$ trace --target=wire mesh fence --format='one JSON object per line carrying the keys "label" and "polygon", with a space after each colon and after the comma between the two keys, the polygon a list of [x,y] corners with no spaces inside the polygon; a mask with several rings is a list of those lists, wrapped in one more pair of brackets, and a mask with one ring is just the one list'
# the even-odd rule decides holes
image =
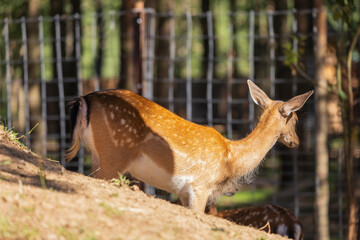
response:
{"label": "wire mesh fence", "polygon": [[[31,19],[1,19],[2,37],[0,41],[0,90],[1,94],[0,105],[1,119],[7,126],[23,134],[29,133],[34,126],[39,123],[33,132],[27,136],[25,144],[36,152],[60,161],[68,169],[90,175],[91,160],[86,150],[82,148],[76,160],[69,163],[64,162],[64,154],[69,142],[69,129],[67,103],[77,96],[101,89],[127,87],[158,103],[190,121],[211,126],[230,139],[244,138],[254,128],[260,110],[249,97],[246,80],[251,79],[261,86],[272,99],[284,100],[314,88],[312,84],[288,66],[289,52],[302,57],[305,69],[310,76],[314,75],[314,52],[317,27],[299,28],[301,19],[306,18],[311,22],[316,16],[315,10],[267,12],[236,12],[224,14],[203,13],[194,15],[189,12],[179,15],[172,13],[158,13],[151,9],[134,10],[130,12],[113,11],[101,14],[42,17]],[[306,226],[305,239],[312,239],[315,235],[314,197],[315,193],[315,119],[314,100],[310,99],[299,114],[299,126],[300,148],[291,150],[277,144],[266,158],[254,182],[243,187],[240,201],[223,198],[221,204],[231,208],[262,203],[273,203],[282,205],[294,211]],[[329,168],[331,190],[329,213],[331,236],[340,239],[344,237],[346,223],[344,191],[341,148],[333,148]],[[124,24],[125,18],[131,16],[132,32]]]}

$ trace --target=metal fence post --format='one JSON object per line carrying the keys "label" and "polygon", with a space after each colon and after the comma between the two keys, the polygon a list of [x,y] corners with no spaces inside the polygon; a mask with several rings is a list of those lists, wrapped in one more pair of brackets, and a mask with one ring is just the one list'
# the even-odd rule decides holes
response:
{"label": "metal fence post", "polygon": [[[97,12],[93,14],[93,19],[91,27],[92,31],[92,56],[94,64],[94,65],[98,64],[96,63],[97,55],[97,37],[98,39],[97,32],[97,21],[99,17],[104,17],[102,16],[98,16]],[[94,89],[95,91],[99,91],[100,89],[100,79],[98,79],[102,76],[98,76],[98,74],[96,70],[97,66],[94,66],[94,71],[95,75],[94,80]],[[99,38],[101,37],[100,35]]]}
{"label": "metal fence post", "polygon": [[30,129],[30,120],[29,99],[29,87],[28,66],[28,53],[27,42],[26,25],[26,21],[25,17],[21,17],[21,28],[23,55],[23,75],[24,87],[25,107],[25,134],[27,134],[26,138],[25,143],[27,147],[30,147],[30,133],[29,135]]}
{"label": "metal fence post", "polygon": [[226,123],[227,137],[230,139],[234,138],[233,137],[233,128],[232,123],[233,125],[232,112],[232,94],[233,74],[233,50],[234,52],[233,45],[233,26],[231,21],[229,21],[228,29],[229,33],[229,49],[227,59],[227,71],[226,92],[226,98],[227,108]]}
{"label": "metal fence post", "polygon": [[272,12],[268,12],[268,22],[269,36],[270,54],[269,52],[270,62],[270,87],[270,98],[273,99],[275,98],[275,80],[276,76],[275,75],[275,38],[273,21],[273,17],[274,13]]}
{"label": "metal fence post", "polygon": [[41,15],[38,19],[38,25],[39,29],[38,34],[39,34],[40,54],[40,72],[41,94],[41,99],[42,107],[41,111],[42,121],[42,128],[43,134],[42,138],[43,154],[46,158],[47,154],[47,107],[46,90],[45,71],[45,67],[44,46],[44,39],[43,22],[43,18]]}
{"label": "metal fence post", "polygon": [[[249,13],[249,76],[250,80],[254,81],[255,83],[255,77],[254,64],[255,66],[254,59],[254,45],[255,37],[254,39],[255,33],[255,23],[254,25],[255,18],[255,14],[253,10],[252,9]],[[255,109],[254,103],[250,95],[251,94],[248,94],[249,106],[249,129],[251,132],[254,127],[254,107]]]}
{"label": "metal fence post", "polygon": [[[155,42],[156,26],[155,21],[156,17],[154,9],[146,9],[147,14],[146,15],[146,22],[142,23],[144,24],[143,28],[145,28],[145,23],[146,23],[147,28],[148,32],[146,33],[145,29],[143,30],[143,36],[144,48],[146,48],[144,52],[145,56],[144,55],[142,60],[146,62],[142,65],[146,65],[144,74],[146,79],[142,79],[144,91],[143,92],[147,98],[151,100],[153,99],[153,95],[154,89],[153,90],[154,80],[154,69],[155,47]],[[145,21],[145,16],[144,19]]]}
{"label": "metal fence post", "polygon": [[170,57],[170,61],[168,74],[169,80],[168,98],[169,104],[169,110],[173,112],[174,112],[174,72],[175,68],[174,64],[175,58],[175,18],[173,14],[174,13],[170,13],[170,34],[169,45],[170,51],[169,49]]}
{"label": "metal fence post", "polygon": [[186,47],[187,51],[186,62],[186,116],[187,120],[191,121],[192,119],[192,79],[191,60],[192,40],[192,30],[193,26],[192,21],[192,17],[191,13],[188,11],[186,12],[187,26],[187,34]]}
{"label": "metal fence post", "polygon": [[[299,198],[298,173],[298,150],[292,150],[293,169],[294,193],[294,212],[296,216],[299,216],[300,210]],[[297,78],[296,71],[292,76],[292,96],[296,96],[297,92]],[[297,20],[295,16],[296,12],[296,9],[293,9],[291,13],[292,13],[293,17],[292,30],[292,34],[296,36],[297,30]],[[293,38],[293,42],[292,43],[294,52],[298,53],[298,43],[297,38]]]}
{"label": "metal fence post", "polygon": [[57,70],[59,99],[60,121],[60,160],[61,164],[65,166],[66,163],[64,158],[66,145],[66,131],[65,100],[64,93],[63,74],[62,63],[61,42],[60,21],[60,16],[56,14],[55,19],[55,32],[56,40],[55,38],[56,46],[56,66]]}
{"label": "metal fence post", "polygon": [[145,35],[144,32],[145,21],[144,12],[144,2],[142,1],[138,1],[135,5],[135,9],[133,10],[134,18],[134,59],[133,57],[134,70],[133,74],[134,78],[134,84],[133,82],[134,89],[131,90],[138,94],[142,96],[143,70],[143,58],[144,52],[143,54],[145,40],[144,39]]}
{"label": "metal fence post", "polygon": [[208,39],[208,57],[207,72],[206,76],[207,86],[207,92],[206,96],[207,106],[207,124],[210,126],[214,125],[213,124],[213,102],[212,89],[213,71],[214,51],[214,46],[213,25],[213,19],[212,14],[209,10],[206,14]]}
{"label": "metal fence post", "polygon": [[[78,94],[79,96],[83,95],[83,90],[81,73],[82,69],[81,62],[81,30],[80,21],[81,17],[79,13],[74,14],[75,32],[75,51],[77,70],[77,77],[76,75],[77,81]],[[83,173],[84,171],[84,148],[85,147],[81,146],[78,155],[78,172]]]}
{"label": "metal fence post", "polygon": [[10,129],[12,128],[12,116],[11,97],[11,75],[10,60],[10,56],[9,37],[9,22],[8,18],[5,18],[4,23],[4,32],[5,48],[6,68],[6,82],[7,102],[7,128]]}

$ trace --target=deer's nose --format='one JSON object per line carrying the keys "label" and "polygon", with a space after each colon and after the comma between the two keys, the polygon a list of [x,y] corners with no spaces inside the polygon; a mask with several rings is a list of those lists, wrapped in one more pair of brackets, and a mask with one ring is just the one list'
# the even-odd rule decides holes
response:
{"label": "deer's nose", "polygon": [[290,147],[293,148],[298,147],[299,143],[299,141],[297,140],[290,142]]}

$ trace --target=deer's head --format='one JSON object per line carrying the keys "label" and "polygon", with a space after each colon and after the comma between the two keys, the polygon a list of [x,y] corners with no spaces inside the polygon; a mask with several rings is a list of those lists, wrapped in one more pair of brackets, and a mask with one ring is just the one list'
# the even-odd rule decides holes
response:
{"label": "deer's head", "polygon": [[271,116],[272,121],[268,124],[273,124],[273,127],[277,129],[278,133],[278,141],[279,141],[288,147],[293,148],[299,146],[299,139],[296,133],[295,128],[297,121],[297,116],[295,112],[301,108],[313,93],[315,91],[310,91],[304,94],[295,97],[285,102],[281,101],[276,101],[272,100],[256,85],[252,81],[248,80],[248,84],[251,96],[255,103],[261,107],[265,111],[261,118],[267,118]]}

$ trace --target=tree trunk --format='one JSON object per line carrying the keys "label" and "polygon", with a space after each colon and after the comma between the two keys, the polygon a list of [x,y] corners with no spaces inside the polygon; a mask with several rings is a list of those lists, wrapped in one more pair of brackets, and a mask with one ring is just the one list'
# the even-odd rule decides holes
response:
{"label": "tree trunk", "polygon": [[317,239],[325,240],[329,239],[329,216],[328,212],[329,204],[329,184],[328,180],[329,160],[327,141],[328,122],[327,119],[327,82],[324,76],[324,59],[326,54],[327,40],[327,24],[325,4],[324,0],[316,0],[314,1],[317,12],[316,24],[318,31],[316,42],[317,49],[315,53],[315,61],[316,68],[315,79],[317,83],[316,88],[316,168],[316,200],[315,204],[316,218]]}

